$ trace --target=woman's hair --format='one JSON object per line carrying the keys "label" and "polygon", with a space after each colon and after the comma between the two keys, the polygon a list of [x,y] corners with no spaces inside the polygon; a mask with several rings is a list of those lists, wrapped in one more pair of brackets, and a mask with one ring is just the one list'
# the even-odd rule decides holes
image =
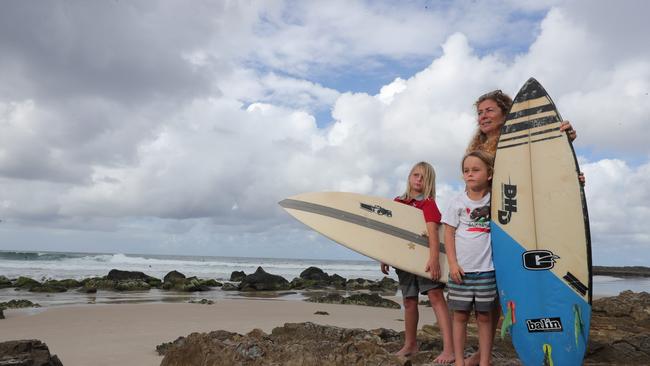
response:
{"label": "woman's hair", "polygon": [[[468,152],[464,155],[461,164],[461,172],[464,172],[464,164],[465,160],[469,157],[475,157],[479,159],[487,166],[488,170],[488,175],[493,177],[494,169],[494,156],[488,152],[481,150],[476,150]],[[493,180],[489,180],[490,186]]]}
{"label": "woman's hair", "polygon": [[435,170],[429,163],[422,161],[414,165],[410,171],[407,180],[406,189],[405,193],[401,196],[404,200],[409,200],[417,198],[410,195],[411,188],[410,183],[410,177],[416,169],[421,168],[423,173],[423,194],[425,198],[435,199]]}
{"label": "woman's hair", "polygon": [[[493,100],[501,110],[505,117],[507,114],[513,102],[511,98],[500,90],[497,90],[481,95],[474,104],[475,108],[478,108],[479,104],[486,100]],[[471,140],[466,151],[468,152],[476,150],[482,150],[494,155],[496,151],[497,140],[490,141],[486,135],[477,127],[476,133]]]}

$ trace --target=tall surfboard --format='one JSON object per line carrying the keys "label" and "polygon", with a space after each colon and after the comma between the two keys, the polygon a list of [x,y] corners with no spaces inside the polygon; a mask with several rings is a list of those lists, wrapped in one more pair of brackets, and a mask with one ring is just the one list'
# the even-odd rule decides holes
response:
{"label": "tall surfboard", "polygon": [[579,169],[574,150],[565,133],[560,131],[561,118],[551,98],[539,82],[531,77],[517,94],[501,132],[496,153],[492,195],[492,231],[493,254],[500,300],[506,324],[512,322],[510,332],[515,349],[524,365],[581,365],[587,345],[591,313],[592,287],[591,256],[589,225],[584,191],[578,180]]}
{"label": "tall surfboard", "polygon": [[[397,268],[428,278],[429,274],[425,269],[429,256],[428,238],[423,214],[420,209],[384,198],[344,192],[316,192],[300,194],[283,200],[278,203],[292,216],[314,230],[342,245],[359,253]],[[443,245],[441,243],[440,252],[441,281],[446,281],[448,274],[447,260]]]}

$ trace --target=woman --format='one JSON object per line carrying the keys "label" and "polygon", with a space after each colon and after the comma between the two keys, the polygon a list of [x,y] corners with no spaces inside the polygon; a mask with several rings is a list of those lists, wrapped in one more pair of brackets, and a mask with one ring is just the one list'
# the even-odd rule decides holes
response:
{"label": "woman", "polygon": [[[500,90],[497,90],[481,95],[474,104],[477,112],[477,121],[478,125],[477,130],[469,144],[466,152],[470,152],[476,150],[484,151],[494,156],[496,152],[497,145],[501,132],[501,128],[504,124],[509,110],[513,102],[511,98]],[[571,142],[576,139],[577,135],[575,130],[568,121],[563,121],[560,126],[560,130],[566,132]],[[497,306],[492,315],[492,336],[494,337],[500,313],[500,306]],[[465,365],[470,366],[479,365],[480,355],[478,351],[465,360]],[[585,183],[584,175],[580,173],[578,178],[581,184]]]}
{"label": "woman", "polygon": [[[511,98],[500,90],[496,90],[480,96],[476,102],[478,128],[467,149],[467,152],[475,150],[481,150],[494,155],[500,134],[501,128],[505,122],[507,114],[513,102]],[[575,140],[577,134],[568,121],[562,121],[560,128],[561,131],[566,131],[568,136],[571,141]]]}

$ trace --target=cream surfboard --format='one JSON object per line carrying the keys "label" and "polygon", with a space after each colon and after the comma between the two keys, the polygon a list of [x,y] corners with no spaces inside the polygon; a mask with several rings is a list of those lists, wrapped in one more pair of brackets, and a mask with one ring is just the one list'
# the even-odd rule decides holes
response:
{"label": "cream surfboard", "polygon": [[506,323],[513,322],[510,332],[515,349],[525,365],[582,365],[589,332],[592,290],[590,234],[584,192],[578,180],[578,165],[573,148],[565,133],[560,131],[561,118],[552,100],[537,80],[530,78],[516,96],[501,132],[496,153],[492,195],[492,233],[493,255],[501,304]]}
{"label": "cream surfboard", "polygon": [[[289,214],[314,230],[342,245],[359,253],[397,268],[425,277],[430,277],[425,269],[429,256],[428,240],[424,218],[421,210],[389,199],[345,192],[317,192],[300,194],[278,202]],[[446,281],[448,274],[447,260],[442,243],[440,253],[441,281]]]}

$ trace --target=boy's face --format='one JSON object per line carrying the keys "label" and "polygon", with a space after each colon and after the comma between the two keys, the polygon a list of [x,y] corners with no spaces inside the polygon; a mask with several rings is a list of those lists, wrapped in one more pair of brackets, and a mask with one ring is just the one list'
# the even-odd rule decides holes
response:
{"label": "boy's face", "polygon": [[466,184],[469,189],[481,189],[488,185],[488,181],[492,178],[488,172],[488,168],[486,164],[480,159],[474,156],[468,156],[463,163],[463,178]]}

